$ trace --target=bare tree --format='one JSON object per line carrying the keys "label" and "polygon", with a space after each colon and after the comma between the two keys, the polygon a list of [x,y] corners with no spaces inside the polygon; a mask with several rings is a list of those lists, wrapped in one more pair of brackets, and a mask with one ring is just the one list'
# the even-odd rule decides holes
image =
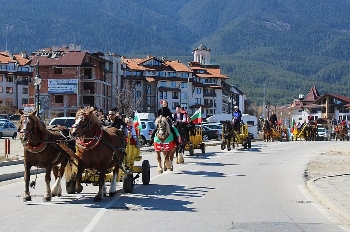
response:
{"label": "bare tree", "polygon": [[122,89],[116,94],[116,107],[117,111],[127,116],[132,116],[135,111],[140,109],[144,101],[143,97],[141,96],[140,98],[136,99],[135,95],[136,91],[135,86],[135,81],[130,81],[128,80],[123,83]]}
{"label": "bare tree", "polygon": [[0,112],[4,114],[15,114],[18,110],[14,105],[13,107],[13,103],[10,99],[6,99],[5,102],[5,104],[0,104]]}

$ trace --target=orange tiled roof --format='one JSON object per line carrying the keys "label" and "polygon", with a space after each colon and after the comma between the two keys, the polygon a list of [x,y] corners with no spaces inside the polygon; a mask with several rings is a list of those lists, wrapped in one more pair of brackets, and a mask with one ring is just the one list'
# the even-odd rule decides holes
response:
{"label": "orange tiled roof", "polygon": [[166,60],[165,63],[165,65],[172,67],[173,70],[180,72],[191,72],[193,71],[181,62],[177,60]]}
{"label": "orange tiled roof", "polygon": [[0,53],[0,63],[5,64],[12,63],[16,63],[21,66],[23,66],[30,63],[31,58],[29,57],[26,58],[22,57],[22,54],[10,54],[9,52],[5,51],[1,52]]}

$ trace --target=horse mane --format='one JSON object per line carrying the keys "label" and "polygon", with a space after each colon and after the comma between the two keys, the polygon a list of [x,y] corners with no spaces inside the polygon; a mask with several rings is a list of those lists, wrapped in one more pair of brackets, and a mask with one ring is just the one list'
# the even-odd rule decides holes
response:
{"label": "horse mane", "polygon": [[172,125],[169,125],[167,118],[162,116],[161,114],[155,121],[156,126],[157,125],[161,123],[165,123],[167,125],[166,130],[169,135],[171,131],[170,130],[170,126]]}
{"label": "horse mane", "polygon": [[101,126],[101,122],[98,118],[96,114],[94,113],[94,109],[90,107],[88,108],[84,108],[78,109],[77,114],[76,112],[76,116],[84,115],[85,114],[90,116],[90,118],[93,122],[93,123],[98,125]]}
{"label": "horse mane", "polygon": [[28,114],[29,119],[33,121],[34,123],[43,134],[47,135],[49,132],[46,127],[46,126],[42,120],[41,122],[41,120],[36,114],[36,110]]}

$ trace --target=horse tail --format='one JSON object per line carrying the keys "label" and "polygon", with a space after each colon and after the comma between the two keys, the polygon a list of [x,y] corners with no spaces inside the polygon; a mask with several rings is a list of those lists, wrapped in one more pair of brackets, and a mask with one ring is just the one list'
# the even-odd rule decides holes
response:
{"label": "horse tail", "polygon": [[65,178],[68,183],[71,180],[74,173],[77,173],[77,160],[75,158],[71,158],[65,168]]}

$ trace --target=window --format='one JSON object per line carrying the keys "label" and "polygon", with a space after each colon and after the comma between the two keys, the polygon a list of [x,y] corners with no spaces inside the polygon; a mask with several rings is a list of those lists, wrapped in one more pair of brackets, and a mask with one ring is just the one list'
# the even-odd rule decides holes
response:
{"label": "window", "polygon": [[28,99],[22,99],[22,105],[27,104],[28,104]]}
{"label": "window", "polygon": [[172,99],[179,99],[179,93],[177,92],[172,92]]}
{"label": "window", "polygon": [[54,74],[62,74],[62,68],[54,68]]}
{"label": "window", "polygon": [[135,93],[135,97],[138,98],[142,97],[141,96],[141,91],[136,91]]}
{"label": "window", "polygon": [[176,106],[179,105],[179,102],[173,102],[172,105],[172,109],[176,109]]}
{"label": "window", "polygon": [[160,87],[166,87],[166,81],[161,81],[160,83]]}
{"label": "window", "polygon": [[3,93],[3,86],[0,86],[0,93]]}
{"label": "window", "polygon": [[54,100],[55,103],[63,103],[63,95],[55,95]]}
{"label": "window", "polygon": [[203,99],[200,98],[195,98],[196,105],[197,104],[201,104],[201,100]]}
{"label": "window", "polygon": [[13,87],[6,87],[6,93],[11,94],[13,93]]}
{"label": "window", "polygon": [[23,94],[28,94],[28,88],[23,88],[22,91]]}
{"label": "window", "polygon": [[6,79],[7,82],[11,82],[12,84],[13,80],[13,76],[7,76]]}
{"label": "window", "polygon": [[171,82],[171,84],[170,84],[172,88],[177,88],[177,86],[176,82]]}
{"label": "window", "polygon": [[167,99],[167,91],[162,91],[158,94],[160,94],[159,98],[162,99]]}
{"label": "window", "polygon": [[0,75],[0,82],[3,82],[3,75]]}
{"label": "window", "polygon": [[196,95],[197,94],[201,94],[202,90],[201,92],[201,88],[196,87],[195,90]]}

